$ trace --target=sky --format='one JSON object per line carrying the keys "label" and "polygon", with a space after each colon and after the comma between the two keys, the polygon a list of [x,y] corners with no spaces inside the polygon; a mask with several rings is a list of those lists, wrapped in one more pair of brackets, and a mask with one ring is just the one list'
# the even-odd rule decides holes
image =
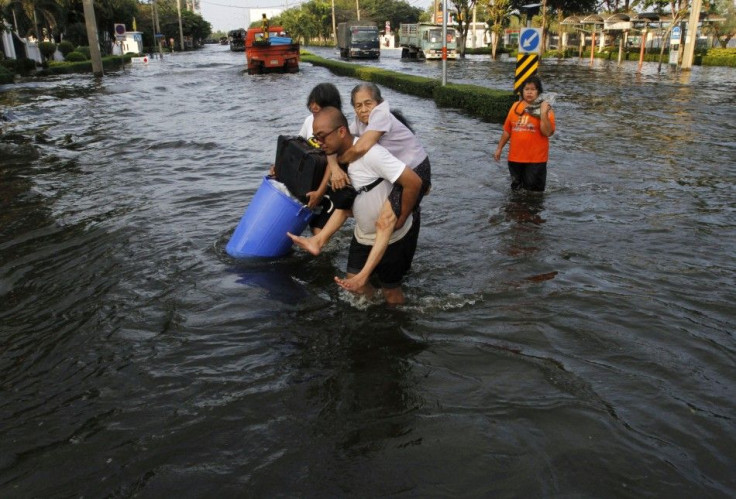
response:
{"label": "sky", "polygon": [[[213,31],[222,31],[226,32],[233,29],[246,28],[251,22],[249,18],[252,9],[259,11],[266,9],[278,9],[285,10],[299,5],[302,1],[296,0],[200,0],[201,16],[211,24]],[[432,0],[406,0],[410,5],[424,9],[430,4]],[[254,20],[260,19],[260,13],[257,13]]]}

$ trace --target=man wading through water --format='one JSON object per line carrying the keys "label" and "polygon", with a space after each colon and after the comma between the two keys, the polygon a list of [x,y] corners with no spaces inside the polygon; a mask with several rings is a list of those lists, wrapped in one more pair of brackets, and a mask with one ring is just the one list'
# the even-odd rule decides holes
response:
{"label": "man wading through water", "polygon": [[[351,210],[336,210],[320,233],[310,238],[306,238],[289,234],[294,243],[316,256],[351,213],[355,219],[355,228],[349,251],[346,279],[335,277],[337,284],[351,292],[372,296],[374,290],[369,281],[371,274],[377,277],[387,303],[394,305],[405,303],[405,299],[401,285],[403,278],[410,268],[420,226],[413,223],[412,212],[423,184],[420,177],[381,146],[376,144],[364,156],[349,164],[348,171],[351,183],[358,192]],[[326,107],[316,115],[313,126],[314,136],[326,154],[341,154],[349,149],[357,140],[350,132],[346,118],[340,110],[332,107]],[[397,218],[388,199],[394,183],[402,186],[401,212]]]}

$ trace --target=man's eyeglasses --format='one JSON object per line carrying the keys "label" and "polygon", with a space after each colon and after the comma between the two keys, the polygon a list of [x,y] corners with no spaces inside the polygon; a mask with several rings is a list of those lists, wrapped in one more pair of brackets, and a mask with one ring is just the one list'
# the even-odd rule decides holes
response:
{"label": "man's eyeglasses", "polygon": [[323,135],[320,135],[316,134],[312,136],[312,139],[320,143],[324,143],[327,137],[342,127],[342,125],[340,125],[329,132]]}

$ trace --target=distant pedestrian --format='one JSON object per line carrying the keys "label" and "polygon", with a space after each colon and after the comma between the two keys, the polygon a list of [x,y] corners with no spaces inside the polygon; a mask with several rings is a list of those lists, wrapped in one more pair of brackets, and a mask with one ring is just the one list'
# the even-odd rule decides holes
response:
{"label": "distant pedestrian", "polygon": [[261,26],[263,34],[263,40],[268,40],[269,38],[269,29],[270,25],[266,13],[262,14]]}
{"label": "distant pedestrian", "polygon": [[515,103],[511,108],[503,126],[503,132],[494,155],[495,160],[499,162],[504,145],[511,140],[508,156],[508,166],[512,181],[511,186],[512,190],[525,189],[531,191],[544,191],[546,185],[547,165],[549,149],[549,138],[555,133],[555,117],[549,102],[540,97],[543,91],[541,80],[534,75],[526,80],[522,88],[521,100]]}

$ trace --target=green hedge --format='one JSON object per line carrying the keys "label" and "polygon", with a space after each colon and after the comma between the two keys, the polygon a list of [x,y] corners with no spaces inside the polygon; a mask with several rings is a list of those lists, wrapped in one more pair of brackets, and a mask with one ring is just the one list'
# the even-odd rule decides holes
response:
{"label": "green hedge", "polygon": [[34,60],[30,59],[2,59],[0,62],[0,66],[14,77],[15,74],[24,75],[30,75],[36,68],[36,64]]}
{"label": "green hedge", "polygon": [[83,54],[88,60],[91,59],[91,55],[90,48],[89,46],[79,46],[74,50]]}
{"label": "green hedge", "polygon": [[66,58],[67,55],[73,51],[74,51],[74,46],[71,42],[67,41],[63,41],[59,43],[58,48],[59,52]]}
{"label": "green hedge", "polygon": [[[49,67],[38,71],[37,75],[44,76],[59,74],[68,74],[75,73],[92,72],[92,61],[85,60],[78,62],[55,62],[50,64]],[[102,58],[103,69],[112,70],[120,69],[122,64],[121,56],[110,56]],[[127,54],[122,57],[126,63],[129,63],[133,55]]]}
{"label": "green hedge", "polygon": [[44,41],[39,43],[38,46],[39,50],[43,56],[47,59],[52,59],[57,47],[55,43],[51,42]]}
{"label": "green hedge", "polygon": [[700,61],[698,61],[698,56],[695,57],[694,63],[703,65],[704,66],[719,66],[736,67],[736,48],[712,48],[704,55],[700,56]]}
{"label": "green hedge", "polygon": [[419,76],[410,75],[378,68],[322,58],[306,52],[301,52],[301,60],[318,66],[326,67],[335,74],[342,76],[352,77],[382,85],[404,93],[424,98],[432,98],[439,107],[448,107],[460,109],[470,114],[486,121],[499,123],[503,122],[510,107],[516,98],[512,92],[498,90],[472,85],[449,84],[443,87],[440,80]]}
{"label": "green hedge", "polygon": [[7,69],[3,66],[0,66],[0,84],[6,84],[13,83],[14,81],[14,74],[12,73]]}
{"label": "green hedge", "polygon": [[[693,59],[693,65],[736,67],[736,49],[730,48],[726,49],[716,48],[712,48],[704,52],[696,52]],[[608,48],[601,52],[595,52],[595,58],[611,60],[618,60],[618,52],[617,48]],[[647,62],[659,62],[660,56],[659,48],[651,50],[647,49],[644,55],[643,60]],[[640,56],[640,52],[638,48],[626,50],[622,55],[622,60],[634,61],[638,61]],[[665,63],[669,62],[669,53],[666,49],[661,59]],[[590,58],[590,53],[589,46],[583,53],[583,58]]]}
{"label": "green hedge", "polygon": [[79,62],[86,61],[87,59],[84,54],[81,53],[81,52],[73,51],[66,54],[65,59],[66,62]]}
{"label": "green hedge", "polygon": [[504,121],[510,108],[517,99],[516,95],[511,92],[466,84],[449,84],[445,86],[437,86],[434,91],[434,100],[439,107],[459,108],[485,121],[500,123]]}

